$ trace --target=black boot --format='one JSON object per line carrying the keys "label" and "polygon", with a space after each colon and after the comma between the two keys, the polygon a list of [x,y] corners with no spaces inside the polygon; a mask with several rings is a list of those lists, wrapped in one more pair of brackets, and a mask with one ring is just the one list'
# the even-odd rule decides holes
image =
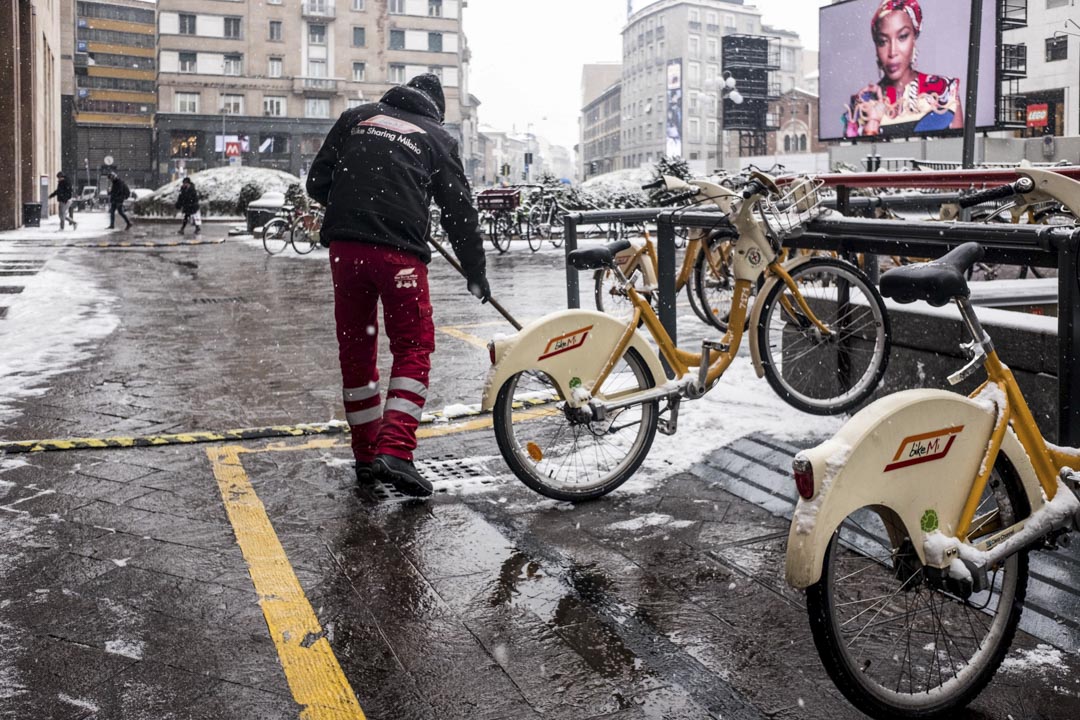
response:
{"label": "black boot", "polygon": [[421,476],[411,461],[406,461],[390,455],[381,454],[377,456],[373,464],[374,469],[377,476],[390,482],[399,493],[415,497],[427,497],[433,494],[433,486],[431,482]]}
{"label": "black boot", "polygon": [[357,461],[354,466],[358,485],[362,487],[371,487],[378,484],[378,479],[374,471],[373,463],[369,462],[363,462]]}

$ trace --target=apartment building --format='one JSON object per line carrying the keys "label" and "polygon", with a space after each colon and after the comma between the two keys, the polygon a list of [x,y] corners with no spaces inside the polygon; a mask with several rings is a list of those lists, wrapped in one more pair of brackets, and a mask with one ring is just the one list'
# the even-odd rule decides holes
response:
{"label": "apartment building", "polygon": [[580,153],[581,159],[581,179],[587,179],[596,175],[622,169],[621,136],[622,97],[621,93],[622,87],[621,81],[616,81],[582,109]]}
{"label": "apartment building", "polygon": [[8,0],[6,10],[0,14],[0,147],[0,231],[22,226],[24,203],[41,203],[47,210],[56,172],[60,169],[61,135],[61,6],[54,0]]}
{"label": "apartment building", "polygon": [[240,146],[242,164],[269,167],[304,175],[330,128],[342,112],[361,103],[375,101],[390,87],[429,71],[442,77],[447,99],[446,127],[461,140],[465,166],[479,166],[475,141],[477,101],[467,93],[468,50],[462,30],[461,0],[158,0],[159,76],[156,162],[162,180],[224,163],[226,148]]}
{"label": "apartment building", "polygon": [[1008,30],[1003,34],[1004,42],[1016,49],[1021,48],[1026,60],[1026,76],[1018,82],[1018,91],[1028,107],[1028,130],[1022,134],[1035,137],[1043,135],[1074,136],[1080,135],[1080,9],[1073,0],[1028,0],[1024,2],[1009,0],[1006,6],[1018,11],[1026,11],[1027,26]]}
{"label": "apartment building", "polygon": [[[742,0],[658,0],[637,10],[629,18],[623,32],[622,118],[621,141],[622,166],[628,168],[652,163],[667,153],[667,143],[673,133],[678,134],[682,149],[682,156],[703,171],[717,167],[719,141],[718,102],[721,95],[724,69],[721,61],[722,37],[729,35],[767,35],[779,38],[781,72],[774,74],[779,88],[792,89],[801,85],[805,72],[805,59],[798,33],[762,26],[762,11]],[[724,158],[739,154],[738,133],[724,133]]]}
{"label": "apartment building", "polygon": [[[617,134],[621,131],[621,84],[623,68],[620,62],[590,63],[583,66],[581,85],[581,114],[579,118],[579,129],[577,178],[586,178],[598,173],[590,170],[589,161],[596,162],[599,155],[608,152],[599,150],[597,146],[597,138],[600,133],[606,135],[613,131]],[[604,167],[621,167],[621,156],[609,163],[604,163]],[[613,88],[619,86],[618,97],[612,109]],[[619,146],[618,137],[614,145],[616,152]],[[605,147],[610,147],[612,143],[608,141]],[[607,127],[606,131],[601,131],[601,127]],[[614,120],[610,115],[614,111]],[[591,156],[587,162],[586,155]]]}
{"label": "apartment building", "polygon": [[76,0],[75,7],[73,115],[74,129],[74,166],[76,185],[106,185],[104,177],[110,171],[121,173],[131,187],[153,186],[155,170],[153,164],[154,118],[157,107],[157,40],[156,7],[154,0]]}

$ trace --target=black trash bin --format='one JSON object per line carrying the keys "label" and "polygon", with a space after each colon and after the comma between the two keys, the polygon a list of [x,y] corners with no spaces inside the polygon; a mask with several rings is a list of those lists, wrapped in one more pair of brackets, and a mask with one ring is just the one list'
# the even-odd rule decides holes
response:
{"label": "black trash bin", "polygon": [[40,203],[23,203],[23,227],[40,227],[42,207]]}

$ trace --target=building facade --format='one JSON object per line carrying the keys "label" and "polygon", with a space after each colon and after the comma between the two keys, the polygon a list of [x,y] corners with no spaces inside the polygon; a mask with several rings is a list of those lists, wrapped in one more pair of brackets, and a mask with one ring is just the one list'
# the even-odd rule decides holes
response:
{"label": "building facade", "polygon": [[303,177],[335,120],[348,108],[377,100],[391,87],[428,71],[441,76],[447,99],[446,128],[461,141],[464,161],[479,166],[475,137],[475,107],[467,92],[468,51],[462,32],[461,0],[264,0],[260,2],[222,2],[218,0],[158,0],[159,70],[156,166],[161,181],[229,161],[225,154],[239,149],[241,164],[278,168]]}
{"label": "building facade", "polygon": [[24,203],[40,203],[48,208],[48,195],[54,188],[56,172],[61,169],[61,4],[50,0],[7,0],[7,10],[0,14],[0,93],[0,230],[16,228],[22,225]]}
{"label": "building facade", "polygon": [[825,152],[828,147],[818,141],[819,131],[819,116],[818,111],[819,99],[817,95],[800,89],[793,89],[769,104],[772,117],[769,124],[779,129],[774,133],[769,133],[767,141],[769,155],[787,155]]}
{"label": "building facade", "polygon": [[621,146],[622,89],[621,80],[613,84],[582,109],[580,150],[581,164],[581,176],[583,180],[597,175],[622,169],[623,161]]}
{"label": "building facade", "polygon": [[[579,136],[576,148],[578,161],[576,173],[579,180],[591,176],[585,163],[586,147],[586,125],[591,124],[587,117],[600,96],[607,94],[612,87],[617,84],[621,86],[623,68],[621,63],[615,62],[584,64],[581,85],[581,114],[578,121],[579,127]],[[621,120],[621,104],[617,113]],[[618,164],[621,168],[621,156]]]}
{"label": "building facade", "polygon": [[74,158],[76,186],[95,185],[101,188],[107,185],[106,174],[111,171],[121,173],[130,187],[154,187],[154,168],[152,160],[154,118],[157,107],[157,39],[156,6],[153,0],[79,0],[75,1],[73,117],[75,132]]}
{"label": "building facade", "polygon": [[1018,82],[1018,92],[1029,108],[1038,106],[1042,113],[1032,113],[1031,125],[1025,134],[1029,136],[1054,135],[1080,136],[1080,23],[1080,11],[1073,0],[1032,0],[1027,3],[1027,27],[1005,31],[1003,37],[1006,44],[1023,48],[1026,59],[1026,76]]}

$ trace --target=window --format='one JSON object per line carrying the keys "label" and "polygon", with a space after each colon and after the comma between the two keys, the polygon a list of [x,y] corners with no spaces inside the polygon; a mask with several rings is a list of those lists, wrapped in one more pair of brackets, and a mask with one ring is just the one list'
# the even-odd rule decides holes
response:
{"label": "window", "polygon": [[1046,8],[1049,9],[1066,6],[1070,4],[1070,0],[1047,0],[1046,4]]}
{"label": "window", "polygon": [[688,41],[689,53],[691,57],[699,57],[701,45],[700,38],[698,35],[690,35]]}
{"label": "window", "polygon": [[283,154],[289,152],[289,136],[284,134],[261,135],[258,151],[264,154]]}
{"label": "window", "polygon": [[280,21],[269,21],[269,30],[268,39],[271,41],[282,41],[283,37],[282,32],[283,23]]}
{"label": "window", "polygon": [[321,59],[309,59],[308,64],[308,77],[317,78],[323,78],[327,77],[327,64],[325,60]]}
{"label": "window", "polygon": [[171,157],[180,157],[184,158],[197,157],[198,153],[199,135],[184,131],[176,132],[174,131],[171,136]]}
{"label": "window", "polygon": [[1068,36],[1062,36],[1046,39],[1046,62],[1052,62],[1066,60],[1068,56]]}
{"label": "window", "polygon": [[366,66],[364,62],[354,62],[352,65],[352,80],[355,82],[365,82]]}
{"label": "window", "polygon": [[700,85],[700,63],[696,62],[690,62],[688,65],[688,75],[689,85],[692,87],[696,87]]}
{"label": "window", "polygon": [[196,20],[197,16],[192,14],[179,14],[179,33],[187,35],[196,35]]}
{"label": "window", "polygon": [[718,27],[718,13],[709,10],[706,14],[706,24],[712,28]]}
{"label": "window", "polygon": [[405,0],[388,0],[388,10],[390,14],[405,14]]}
{"label": "window", "polygon": [[389,40],[389,49],[394,50],[405,50],[405,32],[402,30],[391,30]]}
{"label": "window", "polygon": [[441,66],[428,66],[428,72],[434,75],[442,82],[444,81],[444,68]]}
{"label": "window", "polygon": [[364,47],[366,44],[366,31],[364,27],[352,27],[352,43],[353,47]]}
{"label": "window", "polygon": [[281,5],[283,1],[284,0],[267,0],[267,4],[274,5]]}
{"label": "window", "polygon": [[242,75],[243,71],[243,55],[224,55],[224,75],[237,76]]}
{"label": "window", "polygon": [[238,17],[226,17],[224,20],[224,36],[229,39],[240,39],[242,36],[241,21],[242,19]]}
{"label": "window", "polygon": [[243,96],[234,94],[221,94],[221,104],[219,109],[223,114],[238,115],[243,114]]}
{"label": "window", "polygon": [[388,82],[395,84],[401,84],[405,82],[405,65],[390,65],[388,69]]}
{"label": "window", "polygon": [[285,115],[286,102],[286,98],[275,96],[265,96],[263,100],[263,115],[273,117],[281,117]]}
{"label": "window", "polygon": [[353,109],[360,106],[364,104],[364,100],[353,98],[347,99],[347,109]]}
{"label": "window", "polygon": [[275,78],[282,77],[283,71],[283,62],[281,57],[268,57],[268,77]]}
{"label": "window", "polygon": [[315,24],[309,23],[308,28],[308,41],[310,45],[326,45],[326,24]]}
{"label": "window", "polygon": [[318,98],[308,98],[306,101],[305,116],[309,118],[329,118],[330,114],[330,103],[328,99]]}
{"label": "window", "polygon": [[197,73],[197,54],[189,52],[181,52],[179,55],[179,73]]}
{"label": "window", "polygon": [[804,153],[807,149],[807,136],[803,133],[799,138],[799,150]]}
{"label": "window", "polygon": [[690,118],[689,123],[689,128],[690,140],[693,142],[701,142],[700,121],[698,118]]}
{"label": "window", "polygon": [[724,22],[725,28],[733,30],[737,28],[737,19],[735,15],[729,14],[724,14]]}
{"label": "window", "polygon": [[690,8],[688,12],[688,19],[691,24],[696,23],[700,23],[700,11],[696,8]]}
{"label": "window", "polygon": [[184,93],[178,92],[175,96],[176,111],[179,113],[192,114],[197,114],[199,111],[199,93]]}
{"label": "window", "polygon": [[428,50],[432,52],[443,52],[443,33],[428,33]]}
{"label": "window", "polygon": [[365,8],[365,0],[352,0],[351,5],[351,9],[354,11],[363,11]]}
{"label": "window", "polygon": [[432,17],[443,17],[443,0],[429,0],[428,7],[428,15]]}
{"label": "window", "polygon": [[707,59],[714,60],[718,59],[718,40],[715,38],[707,38],[706,43]]}
{"label": "window", "polygon": [[792,149],[791,144],[792,146],[792,138],[789,136],[784,136],[784,150],[786,153],[790,153]]}

